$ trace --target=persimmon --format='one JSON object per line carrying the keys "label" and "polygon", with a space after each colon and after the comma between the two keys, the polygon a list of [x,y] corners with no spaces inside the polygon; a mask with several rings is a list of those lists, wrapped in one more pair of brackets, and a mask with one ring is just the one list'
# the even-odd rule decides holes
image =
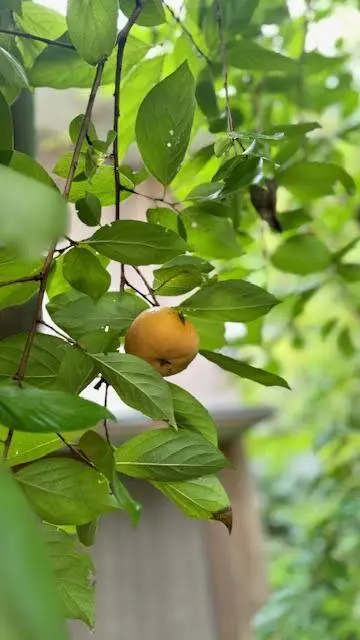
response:
{"label": "persimmon", "polygon": [[125,352],[140,357],[149,363],[164,377],[173,375],[184,370],[197,355],[199,348],[199,336],[194,326],[187,320],[183,314],[174,308],[166,307],[156,307],[144,311],[133,321],[125,336]]}

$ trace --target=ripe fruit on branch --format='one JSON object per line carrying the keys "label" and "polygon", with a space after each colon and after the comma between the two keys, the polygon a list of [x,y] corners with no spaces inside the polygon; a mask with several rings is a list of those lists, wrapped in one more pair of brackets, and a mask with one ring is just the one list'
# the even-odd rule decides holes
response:
{"label": "ripe fruit on branch", "polygon": [[150,364],[163,376],[171,376],[184,370],[197,355],[199,348],[199,338],[195,328],[177,309],[166,307],[157,307],[143,311],[133,322],[125,335],[125,352],[137,356],[145,360]]}

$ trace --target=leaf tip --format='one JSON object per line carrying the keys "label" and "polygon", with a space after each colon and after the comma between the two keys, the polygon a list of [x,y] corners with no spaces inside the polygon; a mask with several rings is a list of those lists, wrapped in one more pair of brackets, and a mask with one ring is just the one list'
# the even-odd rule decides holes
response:
{"label": "leaf tip", "polygon": [[216,512],[213,513],[211,519],[220,522],[225,525],[230,535],[232,531],[233,523],[233,512],[231,507],[230,505],[225,508]]}

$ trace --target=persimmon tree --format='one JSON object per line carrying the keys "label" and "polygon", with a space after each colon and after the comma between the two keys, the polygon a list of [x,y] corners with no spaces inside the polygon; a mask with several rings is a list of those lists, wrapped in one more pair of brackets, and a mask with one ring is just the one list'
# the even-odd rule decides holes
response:
{"label": "persimmon tree", "polygon": [[[191,518],[220,520],[231,530],[231,504],[216,474],[229,463],[218,447],[217,427],[205,407],[184,389],[166,380],[145,361],[122,351],[125,332],[142,310],[160,304],[163,296],[179,296],[178,311],[198,329],[201,355],[233,375],[267,386],[288,386],[273,364],[266,371],[235,357],[225,335],[225,323],[246,323],[248,344],[261,344],[263,320],[279,302],[267,280],[269,260],[276,269],[301,276],[326,271],[346,279],[348,271],[342,260],[351,246],[330,250],[302,204],[333,193],[339,184],[344,194],[354,192],[354,181],[341,164],[334,161],[331,142],[312,135],[321,127],[311,114],[310,96],[335,62],[304,47],[309,16],[302,17],[300,42],[283,0],[188,0],[179,14],[161,0],[68,0],[67,17],[29,0],[0,1],[0,199],[0,308],[19,305],[36,296],[36,307],[29,332],[0,341],[0,417],[4,463],[0,482],[0,521],[8,551],[1,559],[6,580],[1,586],[4,626],[31,639],[65,638],[63,617],[78,619],[93,627],[92,563],[83,547],[92,543],[99,518],[116,509],[126,510],[135,525],[141,509],[122,483],[125,475],[149,481]],[[72,150],[57,159],[53,178],[36,160],[14,149],[11,107],[21,92],[39,87],[88,90],[87,109],[68,124]],[[168,427],[148,431],[115,448],[109,438],[108,423],[113,417],[105,404],[110,384],[125,404]],[[163,188],[147,209],[147,221],[126,220],[122,214],[122,201],[144,194],[141,184],[151,175]],[[104,140],[98,137],[93,116],[94,103],[104,89],[114,93],[113,119]],[[68,215],[77,215],[89,230],[80,241],[67,236]],[[299,289],[292,293],[291,326],[313,292]],[[125,164],[126,151],[136,142],[144,167],[137,172]],[[285,22],[281,45],[262,31],[263,25]],[[99,404],[85,400],[80,393],[90,385],[96,385],[105,401]],[[109,261],[118,262],[118,287],[110,290]],[[41,332],[44,301],[53,323],[49,335]],[[114,206],[114,222],[104,225],[101,211],[103,206]],[[153,281],[146,281],[141,268],[155,265]],[[33,510],[41,522],[40,531],[26,514]],[[144,289],[133,285],[133,272],[142,276]],[[278,188],[285,193],[283,208],[277,205]]]}

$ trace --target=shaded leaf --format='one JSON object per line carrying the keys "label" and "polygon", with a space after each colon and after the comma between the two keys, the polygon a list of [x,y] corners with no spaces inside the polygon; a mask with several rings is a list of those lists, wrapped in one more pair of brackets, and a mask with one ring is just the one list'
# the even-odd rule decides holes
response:
{"label": "shaded leaf", "polygon": [[150,364],[135,356],[128,354],[111,353],[107,355],[99,354],[91,356],[96,363],[101,374],[112,386],[122,400],[129,406],[156,420],[168,421],[172,426],[176,426],[173,410],[172,398],[168,387],[164,379]]}
{"label": "shaded leaf", "polygon": [[101,228],[86,242],[100,253],[116,261],[136,265],[159,264],[171,259],[185,252],[187,247],[183,239],[172,231],[163,227],[134,220],[121,220]]}
{"label": "shaded leaf", "polygon": [[260,71],[264,72],[268,71],[283,72],[296,72],[298,65],[297,61],[276,52],[267,49],[248,39],[242,39],[234,42],[228,49],[228,61],[230,65],[242,69],[252,71]]}
{"label": "shaded leaf", "polygon": [[219,353],[205,350],[201,350],[200,352],[206,359],[227,371],[233,373],[241,378],[249,379],[264,386],[277,386],[284,387],[289,389],[289,385],[284,379],[277,375],[234,359]]}
{"label": "shaded leaf", "polygon": [[84,547],[89,547],[94,545],[96,540],[96,536],[99,522],[99,519],[97,518],[86,524],[81,525],[77,525],[76,529],[79,540]]}
{"label": "shaded leaf", "polygon": [[101,514],[116,509],[116,503],[111,497],[107,480],[93,468],[82,462],[69,458],[62,458],[48,458],[34,462],[22,468],[16,473],[16,477],[22,488],[27,498],[38,515],[47,522],[54,524],[67,525],[74,525],[85,524]]}
{"label": "shaded leaf", "polygon": [[146,96],[139,109],[136,124],[136,140],[144,162],[150,173],[165,185],[169,185],[178,172],[189,143],[195,108],[195,91],[194,80],[187,63],[183,63],[177,70],[154,87]]}
{"label": "shaded leaf", "polygon": [[274,266],[283,271],[302,275],[306,275],[322,271],[328,267],[331,261],[331,255],[326,246],[315,236],[305,234],[290,237],[281,244],[272,255],[271,260]]}
{"label": "shaded leaf", "polygon": [[92,381],[96,375],[96,370],[92,361],[85,352],[78,348],[74,347],[68,347],[60,365],[53,387],[62,391],[75,394],[81,393]]}
{"label": "shaded leaf", "polygon": [[25,71],[19,61],[7,50],[0,46],[0,84],[13,88],[21,89],[28,88],[28,82]]}
{"label": "shaded leaf", "polygon": [[223,259],[236,257],[242,254],[242,250],[232,222],[229,218],[223,218],[212,215],[204,208],[194,206],[188,208],[181,212],[181,219],[185,227],[188,245],[191,250],[202,256],[213,259]]}
{"label": "shaded leaf", "polygon": [[[161,0],[147,0],[136,22],[140,25],[150,27],[159,25],[166,21],[165,12]],[[135,0],[119,0],[120,10],[129,18],[135,7]]]}
{"label": "shaded leaf", "polygon": [[101,203],[98,197],[91,193],[87,192],[84,197],[77,200],[75,204],[77,213],[80,220],[85,224],[89,226],[96,226],[100,224],[101,214]]}
{"label": "shaded leaf", "polygon": [[79,247],[75,247],[67,252],[64,257],[63,268],[63,275],[73,288],[86,294],[95,300],[101,297],[108,289],[111,282],[111,278],[109,273],[102,265],[96,256],[91,252],[84,248]]}
{"label": "shaded leaf", "polygon": [[278,302],[275,297],[266,291],[246,281],[238,280],[227,280],[227,281],[210,284],[206,286],[192,296],[181,303],[180,308],[192,316],[197,316],[201,318],[207,318],[215,321],[246,322],[257,318],[269,312]]}
{"label": "shaded leaf", "polygon": [[168,481],[197,477],[214,473],[229,465],[225,457],[215,446],[198,434],[185,430],[176,431],[168,429],[157,429],[140,434],[132,438],[116,450],[116,459],[117,469],[122,473],[129,476],[151,480]]}
{"label": "shaded leaf", "polygon": [[283,230],[283,231],[287,231],[296,229],[304,225],[312,222],[312,218],[302,209],[296,209],[288,211],[277,214],[278,219]]}
{"label": "shaded leaf", "polygon": [[101,419],[112,417],[111,413],[105,408],[97,404],[76,396],[55,390],[46,390],[33,387],[23,388],[15,386],[0,386],[0,423],[11,429],[22,431],[46,433],[50,432],[71,431],[89,428],[96,425]]}
{"label": "shaded leaf", "polygon": [[153,288],[157,294],[167,296],[180,295],[200,286],[204,280],[204,275],[213,270],[213,266],[209,263],[195,256],[189,256],[185,255],[174,259],[166,263],[160,268],[154,270],[154,277]]}
{"label": "shaded leaf", "polygon": [[0,287],[0,310],[13,306],[21,305],[27,301],[35,295],[39,287],[39,282],[29,282],[27,283],[16,284],[9,286]]}
{"label": "shaded leaf", "polygon": [[277,174],[277,180],[278,184],[284,186],[302,201],[310,201],[315,198],[320,197],[334,193],[334,187],[339,181],[350,195],[355,191],[355,184],[353,178],[340,166],[336,164],[304,161],[293,164],[289,166],[284,170]]}
{"label": "shaded leaf", "polygon": [[13,126],[12,117],[11,113],[10,108],[3,94],[0,91],[0,119],[1,123],[0,136],[0,149],[13,149]]}
{"label": "shaded leaf", "polygon": [[174,210],[164,207],[160,207],[156,208],[148,208],[146,214],[148,222],[154,224],[159,225],[166,228],[178,233],[178,224],[179,216]]}
{"label": "shaded leaf", "polygon": [[347,282],[358,282],[360,279],[360,265],[356,264],[348,263],[341,263],[337,265],[337,271],[342,278]]}
{"label": "shaded leaf", "polygon": [[172,383],[168,383],[169,385],[173,400],[175,419],[178,427],[191,430],[199,433],[213,444],[216,445],[218,440],[216,424],[207,410],[197,399],[184,389]]}

